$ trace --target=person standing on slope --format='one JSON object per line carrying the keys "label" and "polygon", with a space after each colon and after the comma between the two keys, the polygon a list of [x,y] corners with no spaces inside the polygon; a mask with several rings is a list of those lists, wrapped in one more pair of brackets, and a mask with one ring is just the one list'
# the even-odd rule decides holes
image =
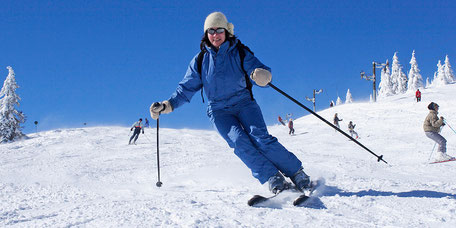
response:
{"label": "person standing on slope", "polygon": [[441,127],[444,126],[444,117],[441,116],[440,118],[436,115],[438,115],[439,105],[433,102],[432,102],[428,105],[429,113],[427,116],[424,121],[423,128],[426,136],[434,141],[439,145],[438,150],[438,155],[436,159],[436,161],[440,161],[452,159],[455,157],[449,156],[446,152],[446,144],[447,140],[442,136],[439,134],[440,130]]}
{"label": "person standing on slope", "polygon": [[416,93],[416,98],[417,102],[420,102],[421,100],[421,92],[418,88],[417,90]]}
{"label": "person standing on slope", "polygon": [[145,123],[144,127],[150,127],[150,124],[148,119],[146,117],[145,119]]}
{"label": "person standing on slope", "polygon": [[335,113],[333,120],[334,125],[338,128],[340,128],[339,123],[339,121],[343,121],[343,119],[339,119],[338,116],[338,115],[339,114]]}
{"label": "person standing on slope", "polygon": [[294,130],[295,132],[293,124],[293,120],[291,117],[288,122],[289,132],[290,135],[294,135]]}
{"label": "person standing on slope", "polygon": [[[248,87],[249,83],[254,83],[261,87],[266,87],[271,80],[270,68],[259,61],[247,47],[239,45],[240,41],[234,35],[234,25],[228,22],[224,14],[220,12],[213,12],[206,17],[204,25],[204,33],[200,47],[204,54],[202,60],[201,69],[198,69],[198,54],[191,60],[186,73],[176,90],[168,100],[153,103],[150,108],[152,119],[158,119],[159,115],[169,113],[189,102],[194,94],[203,88],[208,101],[207,114],[216,129],[238,156],[251,171],[253,176],[262,184],[268,182],[270,191],[276,194],[290,186],[283,176],[289,177],[298,189],[302,191],[311,187],[310,177],[303,170],[301,161],[292,153],[279,143],[277,139],[269,134],[260,108],[251,95],[251,91]],[[240,61],[240,51],[245,51],[244,62]],[[248,79],[245,74],[250,75]]]}
{"label": "person standing on slope", "polygon": [[358,135],[356,131],[354,131],[354,129],[356,125],[355,123],[354,125],[352,121],[350,121],[348,125],[349,132],[349,134],[350,132],[352,139],[355,134],[356,138],[354,139],[358,139]]}
{"label": "person standing on slope", "polygon": [[136,144],[136,140],[137,140],[142,129],[142,133],[144,134],[144,129],[142,121],[142,118],[139,119],[139,120],[132,125],[131,130],[132,132],[134,128],[134,132],[132,136],[130,137],[129,144],[131,144],[132,139],[134,139],[133,143]]}

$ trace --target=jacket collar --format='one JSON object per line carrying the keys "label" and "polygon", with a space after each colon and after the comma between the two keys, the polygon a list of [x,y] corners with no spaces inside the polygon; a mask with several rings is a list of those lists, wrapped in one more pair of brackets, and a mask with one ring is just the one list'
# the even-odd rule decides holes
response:
{"label": "jacket collar", "polygon": [[215,51],[215,48],[212,47],[207,45],[205,46],[206,50],[212,54],[212,55],[216,55],[218,53],[225,54],[233,49],[237,45],[238,41],[237,38],[233,44],[232,46],[229,41],[226,41],[220,46],[218,51]]}

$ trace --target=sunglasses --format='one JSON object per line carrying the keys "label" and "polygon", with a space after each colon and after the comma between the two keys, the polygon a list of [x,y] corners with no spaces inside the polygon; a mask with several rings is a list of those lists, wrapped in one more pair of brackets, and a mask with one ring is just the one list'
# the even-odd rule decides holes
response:
{"label": "sunglasses", "polygon": [[208,34],[211,34],[212,35],[216,33],[219,34],[223,33],[225,30],[224,28],[218,28],[216,29],[210,28],[207,30]]}

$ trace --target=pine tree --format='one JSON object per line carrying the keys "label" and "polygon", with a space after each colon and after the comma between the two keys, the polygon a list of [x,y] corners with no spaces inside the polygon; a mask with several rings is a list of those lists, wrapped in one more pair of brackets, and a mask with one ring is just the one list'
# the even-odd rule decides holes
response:
{"label": "pine tree", "polygon": [[18,107],[20,98],[15,92],[18,87],[15,80],[15,75],[13,70],[9,65],[8,67],[9,73],[6,79],[0,92],[0,141],[3,142],[13,141],[15,139],[21,137],[25,135],[21,132],[21,128],[20,124],[25,122],[25,115],[21,112],[17,111],[15,108],[16,104]]}
{"label": "pine tree", "polygon": [[455,82],[455,79],[451,65],[449,61],[448,55],[446,55],[444,67],[443,65],[443,69],[445,77],[446,78],[448,83],[452,83]]}
{"label": "pine tree", "polygon": [[412,57],[410,61],[411,67],[408,76],[408,83],[407,88],[408,86],[407,92],[411,92],[413,93],[418,89],[423,87],[423,80],[421,74],[418,72],[420,72],[415,56],[415,50],[413,50]]}
{"label": "pine tree", "polygon": [[441,60],[439,60],[437,66],[437,70],[434,74],[434,78],[432,82],[432,86],[438,87],[444,85],[448,84],[447,77],[446,79],[444,71],[444,67],[441,63]]}
{"label": "pine tree", "polygon": [[348,89],[346,95],[346,99],[345,103],[347,104],[348,103],[353,103],[352,94],[350,93],[350,89]]}
{"label": "pine tree", "polygon": [[393,90],[395,94],[401,94],[406,92],[407,90],[407,77],[402,71],[402,67],[399,62],[397,55],[397,52],[395,52],[393,57],[393,61],[391,71],[392,69],[391,75],[391,79]]}
{"label": "pine tree", "polygon": [[338,96],[336,101],[336,105],[338,105],[342,104],[342,101],[340,97]]}
{"label": "pine tree", "polygon": [[429,88],[429,87],[431,84],[428,76],[426,79],[426,83],[425,88]]}
{"label": "pine tree", "polygon": [[388,62],[388,60],[386,60],[387,65],[382,69],[381,74],[381,80],[379,86],[378,96],[379,98],[383,98],[389,96],[394,95],[393,85],[391,79],[391,73],[390,68]]}

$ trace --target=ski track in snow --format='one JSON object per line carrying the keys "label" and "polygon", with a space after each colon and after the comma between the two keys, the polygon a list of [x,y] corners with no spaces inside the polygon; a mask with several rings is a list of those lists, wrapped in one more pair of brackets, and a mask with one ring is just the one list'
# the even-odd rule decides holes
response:
{"label": "ski track in snow", "polygon": [[[428,159],[434,143],[426,138],[422,130],[422,123],[428,112],[426,107],[430,101],[436,102],[441,106],[440,114],[446,117],[449,124],[456,127],[456,108],[453,104],[456,85],[449,85],[439,89],[426,89],[422,91],[423,101],[417,104],[411,94],[390,97],[375,103],[357,103],[340,105],[317,113],[331,122],[336,111],[343,120],[340,125],[345,132],[350,119],[356,124],[356,130],[361,137],[359,141],[379,155],[383,155],[388,164],[377,162],[376,158],[313,116],[307,115],[295,120],[296,136],[288,136],[288,128],[281,125],[269,126],[270,133],[278,138],[281,143],[301,159],[307,173],[313,178],[323,178],[326,183],[316,193],[313,207],[292,207],[293,194],[278,197],[276,203],[266,207],[254,208],[247,206],[247,200],[255,194],[269,195],[266,185],[262,186],[251,176],[250,172],[234,154],[223,139],[214,131],[160,128],[160,160],[162,188],[157,188],[156,128],[148,128],[140,135],[136,145],[127,145],[130,131],[128,127],[99,127],[55,130],[29,135],[29,139],[0,145],[0,226],[7,227],[290,227],[456,227],[456,162],[428,165]],[[441,133],[448,141],[447,148],[450,155],[456,155],[456,134],[446,126]],[[166,128],[165,114],[160,124]]]}

